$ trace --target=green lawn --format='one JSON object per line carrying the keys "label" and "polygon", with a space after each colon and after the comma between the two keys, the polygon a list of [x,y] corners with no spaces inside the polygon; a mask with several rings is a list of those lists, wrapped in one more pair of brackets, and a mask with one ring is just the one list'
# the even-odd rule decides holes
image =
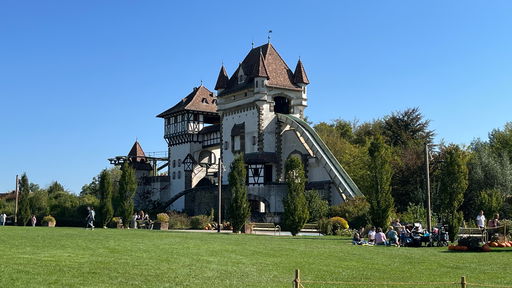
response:
{"label": "green lawn", "polygon": [[[463,274],[468,277],[468,282],[512,286],[512,248],[489,253],[448,252],[446,248],[409,248],[352,246],[349,240],[330,237],[276,237],[270,236],[136,230],[97,229],[93,231],[76,228],[16,227],[0,227],[0,287],[226,287],[290,287],[295,269],[300,268],[303,280],[330,281],[344,281],[457,282]],[[304,283],[304,287],[397,287],[396,285],[365,285],[341,286]],[[453,285],[444,286],[426,285],[425,287],[461,287]],[[423,287],[417,285],[399,287]]]}

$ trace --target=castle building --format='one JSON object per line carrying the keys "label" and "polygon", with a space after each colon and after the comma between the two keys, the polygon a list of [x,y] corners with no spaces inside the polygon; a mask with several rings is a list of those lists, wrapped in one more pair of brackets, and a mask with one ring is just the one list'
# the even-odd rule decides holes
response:
{"label": "castle building", "polygon": [[304,120],[304,112],[308,105],[307,88],[309,81],[303,64],[299,58],[293,72],[276,50],[272,44],[268,43],[252,49],[229,77],[224,65],[221,67],[215,87],[216,95],[202,85],[196,88],[173,107],[157,115],[164,120],[164,138],[168,145],[168,189],[164,192],[152,195],[152,199],[164,203],[167,208],[192,214],[204,214],[206,209],[216,207],[217,177],[219,169],[223,171],[221,185],[227,185],[230,165],[237,154],[243,154],[247,169],[248,196],[254,216],[265,217],[269,213],[278,214],[283,212],[282,198],[287,194],[284,164],[291,155],[298,155],[303,161],[307,178],[307,189],[314,189],[333,205],[362,194],[314,130]]}

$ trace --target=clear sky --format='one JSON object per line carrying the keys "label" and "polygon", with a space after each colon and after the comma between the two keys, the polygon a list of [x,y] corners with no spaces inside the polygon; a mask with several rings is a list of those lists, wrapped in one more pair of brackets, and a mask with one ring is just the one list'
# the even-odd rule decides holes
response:
{"label": "clear sky", "polygon": [[103,169],[110,167],[107,158],[118,155],[126,155],[137,138],[146,152],[167,150],[163,135],[163,121],[154,116],[173,105],[203,81],[205,86],[213,90],[220,66],[224,63],[230,75],[249,50],[253,40],[256,46],[267,42],[267,30],[272,29],[272,43],[293,70],[300,56],[311,83],[308,90],[309,104],[306,114],[314,123],[336,119],[367,121],[410,107],[419,107],[437,133],[436,140],[468,145],[475,137],[486,138],[488,132],[512,119],[512,1],[228,1],[26,1],[6,0],[0,2],[0,113],[0,193],[14,189],[15,175],[26,172],[31,181],[45,187],[55,179],[75,194]]}

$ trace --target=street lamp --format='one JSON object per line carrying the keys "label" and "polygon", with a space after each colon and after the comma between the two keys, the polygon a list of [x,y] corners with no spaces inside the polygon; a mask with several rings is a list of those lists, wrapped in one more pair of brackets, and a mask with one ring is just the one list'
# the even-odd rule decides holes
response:
{"label": "street lamp", "polygon": [[432,216],[431,203],[431,197],[430,176],[430,158],[429,147],[435,147],[439,145],[425,143],[425,158],[426,172],[426,176],[427,208],[427,228],[430,233],[432,230],[432,224],[431,220]]}
{"label": "street lamp", "polygon": [[221,157],[219,157],[218,166],[218,217],[217,232],[220,233],[221,231],[221,221],[222,193],[222,162]]}

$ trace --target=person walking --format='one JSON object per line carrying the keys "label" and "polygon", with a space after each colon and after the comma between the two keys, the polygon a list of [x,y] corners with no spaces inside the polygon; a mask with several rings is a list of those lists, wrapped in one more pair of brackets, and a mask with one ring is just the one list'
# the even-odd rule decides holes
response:
{"label": "person walking", "polygon": [[3,214],[0,214],[0,224],[1,226],[5,226],[6,222],[7,215],[5,213],[1,213]]}
{"label": "person walking", "polygon": [[93,207],[88,207],[88,215],[86,219],[87,223],[86,229],[89,228],[90,225],[92,231],[93,229],[94,231],[94,224],[95,216],[95,212]]}
{"label": "person walking", "polygon": [[35,215],[32,215],[31,219],[32,227],[35,227],[36,225],[37,219]]}

